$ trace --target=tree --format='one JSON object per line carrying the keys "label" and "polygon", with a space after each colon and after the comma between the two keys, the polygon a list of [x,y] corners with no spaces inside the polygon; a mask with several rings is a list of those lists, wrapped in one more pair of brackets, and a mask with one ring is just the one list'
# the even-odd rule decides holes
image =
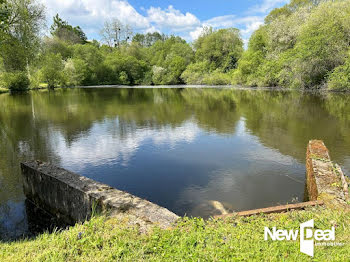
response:
{"label": "tree", "polygon": [[9,17],[10,15],[10,11],[6,0],[0,0],[0,44],[2,39],[3,38],[5,33],[7,30]]}
{"label": "tree", "polygon": [[234,74],[235,80],[239,83],[250,85],[269,86],[277,85],[292,88],[300,88],[304,89],[326,87],[326,81],[330,81],[329,87],[342,89],[346,87],[348,67],[345,62],[350,42],[350,5],[349,1],[303,0],[292,0],[289,4],[274,10],[266,17],[265,24],[253,34],[250,40],[248,49],[238,62],[238,68]]}
{"label": "tree", "polygon": [[82,29],[78,26],[72,27],[68,22],[61,19],[57,13],[56,15],[53,19],[53,23],[51,27],[51,33],[52,35],[57,37],[62,40],[73,44],[82,44],[86,43],[87,39],[86,35],[85,34]]}
{"label": "tree", "polygon": [[348,55],[346,60],[344,64],[337,67],[329,74],[328,82],[328,86],[330,89],[337,90],[350,90],[350,52],[348,52]]}
{"label": "tree", "polygon": [[164,41],[168,38],[163,34],[161,34],[157,32],[153,32],[153,33],[142,34],[138,33],[133,37],[132,42],[138,43],[139,44],[144,47],[149,47],[156,43],[158,41]]}
{"label": "tree", "polygon": [[67,86],[75,86],[84,84],[84,81],[89,78],[90,73],[89,68],[87,62],[79,58],[74,58],[72,59],[68,59],[65,64],[64,69],[64,74]]}
{"label": "tree", "polygon": [[43,65],[41,70],[42,80],[48,84],[48,88],[54,88],[64,83],[64,77],[63,73],[64,65],[62,58],[60,54],[53,54],[51,53],[46,55],[43,59]]}
{"label": "tree", "polygon": [[290,81],[291,85],[298,87],[304,88],[321,87],[326,81],[328,73],[338,66],[344,64],[348,51],[350,40],[350,25],[349,21],[350,11],[350,2],[328,2],[315,8],[306,22],[301,27],[297,42],[294,49],[294,54],[292,58],[293,62],[286,67],[291,74]]}
{"label": "tree", "polygon": [[193,60],[194,54],[192,49],[190,45],[186,41],[179,37],[171,36],[167,40],[163,41],[158,41],[151,46],[148,50],[148,59],[151,65],[154,66],[153,71],[154,76],[153,79],[154,84],[176,84],[183,83],[183,80],[181,79],[181,75],[186,68]]}
{"label": "tree", "polygon": [[20,72],[6,72],[0,75],[0,82],[2,86],[8,89],[13,92],[16,91],[24,91],[28,89],[30,82],[26,73],[22,72],[18,71]]}
{"label": "tree", "polygon": [[7,0],[6,7],[4,10],[4,1],[1,6],[2,13],[2,32],[1,30],[2,38],[0,49],[0,55],[3,61],[4,69],[7,71],[17,71],[15,70],[23,71],[27,68],[29,64],[38,53],[38,50],[40,46],[40,33],[45,21],[44,7],[35,0]]}
{"label": "tree", "polygon": [[111,47],[118,47],[121,45],[120,44],[128,42],[130,38],[131,38],[133,34],[132,29],[129,25],[125,24],[124,24],[120,21],[116,18],[109,20],[105,21],[104,26],[101,30],[100,33],[102,39],[105,43]]}
{"label": "tree", "polygon": [[143,61],[139,60],[134,57],[121,53],[119,49],[118,49],[113,52],[107,55],[107,56],[103,63],[104,68],[103,72],[99,71],[103,77],[100,78],[107,82],[104,83],[109,84],[114,84],[133,85],[137,85],[142,84],[146,74],[149,70],[149,66]]}
{"label": "tree", "polygon": [[66,42],[56,37],[51,38],[45,37],[43,43],[43,51],[44,53],[48,53],[61,54],[62,58],[66,60],[68,58],[72,57],[73,54],[71,46]]}
{"label": "tree", "polygon": [[231,84],[232,70],[237,67],[237,63],[243,52],[243,42],[239,34],[239,30],[234,28],[214,30],[210,27],[204,27],[202,35],[194,42],[195,54],[195,63],[188,66],[181,76],[184,81],[189,84]]}
{"label": "tree", "polygon": [[86,85],[97,84],[97,72],[99,68],[103,62],[104,58],[100,51],[98,47],[93,45],[87,44],[85,45],[75,45],[72,47],[73,51],[73,60],[75,61],[74,65],[78,67],[77,69],[80,73],[82,77],[80,80],[80,84]]}
{"label": "tree", "polygon": [[248,45],[248,49],[244,52],[241,58],[238,62],[237,70],[235,72],[234,77],[236,82],[240,84],[246,84],[254,86],[259,85],[260,79],[260,72],[259,70],[261,66],[266,60],[267,51],[268,47],[267,38],[268,38],[267,34],[266,27],[261,27],[253,33],[251,37]]}
{"label": "tree", "polygon": [[237,63],[243,52],[243,42],[239,34],[239,30],[234,28],[230,28],[226,29],[221,29],[216,31],[211,29],[206,30],[196,41],[194,44],[194,46],[196,53],[195,57],[197,62],[207,60],[210,64],[211,70],[220,69],[224,72],[228,71],[235,68]]}

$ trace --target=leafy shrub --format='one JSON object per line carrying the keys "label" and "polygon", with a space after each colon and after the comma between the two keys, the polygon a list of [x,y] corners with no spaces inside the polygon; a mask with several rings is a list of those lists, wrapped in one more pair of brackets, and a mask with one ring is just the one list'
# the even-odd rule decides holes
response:
{"label": "leafy shrub", "polygon": [[41,74],[40,70],[31,70],[30,75],[30,88],[32,89],[36,89],[40,87],[41,81]]}
{"label": "leafy shrub", "polygon": [[128,76],[128,74],[124,71],[123,71],[119,73],[119,78],[120,84],[125,85],[129,85],[130,83]]}
{"label": "leafy shrub", "polygon": [[48,84],[48,88],[53,88],[58,86],[59,85],[64,85],[65,83],[64,73],[63,72],[64,68],[64,64],[62,60],[62,58],[60,54],[56,54],[50,53],[44,57],[43,62],[43,66],[41,70],[41,76],[43,81]]}
{"label": "leafy shrub", "polygon": [[243,42],[240,36],[239,30],[235,28],[231,28],[216,30],[211,29],[213,28],[207,28],[198,39],[194,42],[194,46],[196,50],[195,58],[197,62],[203,61],[207,61],[210,65],[211,72],[219,68],[226,72],[232,69],[236,68],[236,64],[243,52]]}
{"label": "leafy shrub", "polygon": [[24,91],[28,89],[30,84],[30,81],[27,75],[27,73],[19,71],[17,72],[7,72],[2,74],[1,79],[1,83],[3,87],[8,89],[12,91]]}
{"label": "leafy shrub", "polygon": [[117,51],[107,55],[105,60],[102,64],[97,67],[97,78],[100,83],[103,82],[106,84],[113,84],[134,85],[138,85],[143,83],[144,78],[145,74],[149,71],[149,67],[147,66],[146,62],[136,59],[135,57],[122,54]]}
{"label": "leafy shrub", "polygon": [[72,59],[68,59],[64,64],[64,68],[63,72],[64,74],[65,84],[69,86],[74,86],[81,85],[85,83],[89,77],[90,72],[88,66],[88,64],[83,60],[79,58],[74,58]]}
{"label": "leafy shrub", "polygon": [[348,58],[344,64],[334,69],[334,71],[330,74],[328,82],[328,85],[329,89],[334,90],[350,90],[350,57],[348,57]]}
{"label": "leafy shrub", "polygon": [[77,78],[81,85],[91,85],[98,84],[98,79],[97,72],[100,72],[99,68],[104,61],[104,57],[97,46],[89,45],[83,45],[77,44],[72,47],[73,53],[74,65],[79,75]]}
{"label": "leafy shrub", "polygon": [[232,78],[230,74],[228,73],[223,73],[219,71],[215,71],[211,73],[204,76],[202,83],[208,85],[227,85],[231,84],[232,80]]}
{"label": "leafy shrub", "polygon": [[344,63],[344,58],[348,49],[348,44],[350,40],[348,33],[350,29],[348,21],[345,17],[349,17],[350,13],[350,7],[349,3],[336,2],[331,4],[330,2],[321,5],[314,10],[307,21],[301,28],[299,37],[294,49],[295,49],[294,61],[291,64],[292,74],[291,85],[301,88],[312,88],[316,86],[320,86],[324,83],[329,72],[338,66]]}
{"label": "leafy shrub", "polygon": [[187,85],[188,84],[204,84],[203,81],[205,75],[209,74],[209,62],[205,61],[201,61],[203,62],[198,62],[190,64],[182,74],[181,77]]}
{"label": "leafy shrub", "polygon": [[350,9],[350,1],[291,1],[290,4],[272,11],[265,21],[265,25],[259,28],[252,36],[249,42],[248,50],[244,53],[238,63],[238,67],[234,75],[235,82],[252,86],[282,86],[292,88],[318,88],[323,86],[327,80],[328,76],[333,80],[329,83],[331,88],[341,87],[346,81],[345,67],[340,68],[334,71],[334,75],[330,77],[330,73],[336,68],[344,64],[350,40],[350,25],[349,21]]}
{"label": "leafy shrub", "polygon": [[152,69],[152,81],[155,85],[159,85],[163,84],[163,79],[166,74],[166,69],[162,67],[157,66],[153,66]]}
{"label": "leafy shrub", "polygon": [[164,41],[158,41],[152,46],[148,50],[148,59],[153,67],[152,69],[153,73],[152,82],[157,85],[175,84],[179,84],[183,83],[183,78],[182,80],[181,75],[189,64],[191,63],[193,59],[194,53],[190,45],[183,40],[179,37],[172,36],[168,39]]}
{"label": "leafy shrub", "polygon": [[266,58],[267,34],[265,29],[266,28],[262,27],[252,34],[249,42],[248,51],[244,52],[241,58],[238,62],[238,66],[237,69],[233,75],[234,82],[240,84],[244,84],[252,86],[258,85],[259,79],[258,81],[259,76],[258,73],[260,68],[264,62]]}

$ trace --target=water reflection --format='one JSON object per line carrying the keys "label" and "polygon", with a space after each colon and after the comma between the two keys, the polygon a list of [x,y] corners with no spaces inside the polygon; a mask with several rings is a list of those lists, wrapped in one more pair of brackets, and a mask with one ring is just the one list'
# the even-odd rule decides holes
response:
{"label": "water reflection", "polygon": [[217,212],[212,201],[220,201],[227,210],[240,210],[261,207],[303,199],[305,166],[304,162],[306,146],[309,139],[323,139],[331,152],[331,157],[343,167],[346,174],[350,169],[350,95],[335,94],[317,95],[294,92],[282,92],[218,89],[76,89],[38,92],[13,96],[0,94],[0,232],[2,237],[10,232],[18,235],[27,230],[19,162],[28,159],[38,159],[49,161],[92,178],[153,201],[178,213],[206,217]]}
{"label": "water reflection", "polygon": [[119,164],[123,166],[128,166],[130,160],[136,153],[143,144],[150,143],[157,147],[167,144],[170,150],[174,148],[180,142],[190,143],[193,141],[200,130],[196,125],[191,122],[186,122],[180,126],[172,128],[171,126],[165,126],[154,129],[149,127],[138,128],[137,125],[126,122],[118,119],[106,121],[101,125],[100,123],[92,126],[89,132],[75,140],[75,141],[68,145],[63,137],[58,134],[55,144],[55,153],[61,156],[61,161],[66,166],[73,168],[77,171],[82,171],[88,165],[100,166],[101,165],[114,165]]}
{"label": "water reflection", "polygon": [[28,229],[27,218],[25,210],[25,206],[24,201],[16,202],[10,200],[0,206],[0,233],[1,239],[6,240],[15,238],[23,236],[27,233]]}

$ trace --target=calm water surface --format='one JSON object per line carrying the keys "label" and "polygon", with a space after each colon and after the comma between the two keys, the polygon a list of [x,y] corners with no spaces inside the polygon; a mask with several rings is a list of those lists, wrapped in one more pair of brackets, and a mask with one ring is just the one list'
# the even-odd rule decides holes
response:
{"label": "calm water surface", "polygon": [[20,161],[35,159],[48,161],[78,173],[149,200],[167,208],[180,215],[207,217],[216,213],[210,201],[220,201],[227,210],[244,210],[303,200],[305,181],[305,157],[307,141],[311,139],[323,139],[330,150],[332,158],[343,167],[345,173],[350,174],[350,95],[340,94],[327,94],[317,95],[294,92],[220,89],[78,89],[37,92],[16,95],[0,94],[0,238],[25,234],[29,230],[19,165]]}

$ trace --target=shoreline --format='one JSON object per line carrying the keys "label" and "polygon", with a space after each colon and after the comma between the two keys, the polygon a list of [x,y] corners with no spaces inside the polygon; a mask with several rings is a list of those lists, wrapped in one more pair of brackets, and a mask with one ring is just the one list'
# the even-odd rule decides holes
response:
{"label": "shoreline", "polygon": [[[331,93],[346,94],[350,94],[350,90],[339,90],[317,89],[297,89],[278,87],[255,87],[235,85],[187,85],[137,85],[133,86],[125,85],[100,85],[82,86],[62,87],[58,87],[51,90],[60,89],[96,89],[100,88],[111,89],[187,89],[223,89],[242,90],[265,91],[278,91],[291,92],[295,91],[303,93],[311,93],[318,94]],[[29,89],[25,91],[19,91],[14,93],[22,93],[30,91],[39,91],[47,88],[39,87],[41,88],[35,88]],[[12,93],[9,90],[0,88],[0,94]]]}

